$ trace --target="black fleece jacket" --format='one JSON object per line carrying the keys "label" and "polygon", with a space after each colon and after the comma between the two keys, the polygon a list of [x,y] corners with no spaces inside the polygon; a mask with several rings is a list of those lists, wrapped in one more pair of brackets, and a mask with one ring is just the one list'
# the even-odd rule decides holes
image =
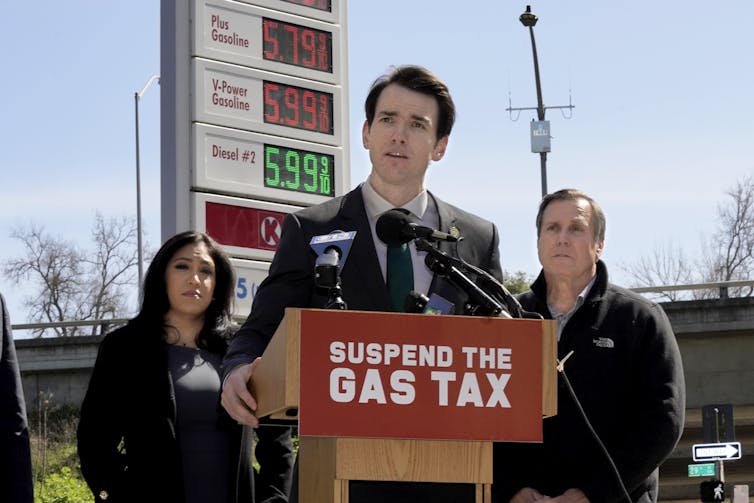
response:
{"label": "black fleece jacket", "polygon": [[[676,445],[682,432],[685,410],[685,382],[680,352],[668,318],[660,306],[628,290],[609,284],[605,264],[598,260],[596,279],[583,304],[565,325],[558,343],[558,360],[573,352],[565,365],[565,373],[589,420],[610,454],[633,502],[656,502],[658,487],[658,468]],[[500,443],[495,445],[493,501],[506,502],[522,487],[532,487],[549,496],[559,495],[569,488],[580,488],[593,503],[625,502],[621,489],[607,459],[590,433],[564,383],[563,377],[559,376],[557,415],[543,421],[543,444]],[[529,291],[519,296],[523,308],[551,319],[546,298],[547,287],[544,274],[540,274]]]}

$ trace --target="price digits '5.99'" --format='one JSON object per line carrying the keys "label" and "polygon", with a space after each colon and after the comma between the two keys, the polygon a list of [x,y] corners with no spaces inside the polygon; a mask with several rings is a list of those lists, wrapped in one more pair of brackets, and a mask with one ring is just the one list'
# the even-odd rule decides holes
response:
{"label": "price digits '5.99'", "polygon": [[333,196],[334,156],[279,146],[264,144],[265,158],[265,171],[264,186],[306,193],[329,196]]}
{"label": "price digits '5.99'", "polygon": [[296,66],[332,73],[332,34],[324,31],[271,19],[263,18],[263,56],[265,60],[277,61]]}
{"label": "price digits '5.99'", "polygon": [[267,81],[263,82],[264,95],[264,122],[269,123],[333,135],[333,94],[284,84]]}

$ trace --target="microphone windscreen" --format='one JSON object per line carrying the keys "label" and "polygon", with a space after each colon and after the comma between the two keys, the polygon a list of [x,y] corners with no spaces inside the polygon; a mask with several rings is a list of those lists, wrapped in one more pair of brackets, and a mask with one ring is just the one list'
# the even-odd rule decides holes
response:
{"label": "microphone windscreen", "polygon": [[325,252],[318,256],[315,262],[315,266],[328,266],[337,267],[339,263],[340,253],[339,249],[335,247],[331,246]]}
{"label": "microphone windscreen", "polygon": [[405,312],[410,313],[420,313],[423,311],[429,300],[427,296],[421,293],[414,290],[410,290],[405,299],[404,308]]}
{"label": "microphone windscreen", "polygon": [[412,222],[408,215],[408,211],[399,209],[391,209],[381,215],[376,222],[375,229],[379,239],[388,245],[395,245],[405,243],[411,240],[412,236],[404,234],[404,229]]}

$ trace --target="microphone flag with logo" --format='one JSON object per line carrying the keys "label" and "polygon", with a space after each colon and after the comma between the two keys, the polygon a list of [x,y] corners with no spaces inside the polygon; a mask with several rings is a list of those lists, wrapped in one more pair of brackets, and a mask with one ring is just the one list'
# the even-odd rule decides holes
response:
{"label": "microphone flag with logo", "polygon": [[333,252],[337,254],[338,262],[338,268],[341,270],[350,251],[350,249],[357,231],[347,231],[335,230],[328,234],[311,237],[310,246],[319,257],[324,254]]}

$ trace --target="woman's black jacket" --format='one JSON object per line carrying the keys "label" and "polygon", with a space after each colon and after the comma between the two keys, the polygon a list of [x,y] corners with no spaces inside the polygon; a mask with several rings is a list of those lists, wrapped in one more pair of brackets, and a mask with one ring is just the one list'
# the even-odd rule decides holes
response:
{"label": "woman's black jacket", "polygon": [[[108,334],[101,343],[89,386],[82,404],[78,432],[78,452],[84,477],[98,502],[159,501],[163,503],[181,503],[185,502],[179,446],[176,434],[176,402],[167,362],[167,347],[159,337],[133,322]],[[231,431],[231,459],[229,465],[234,468],[228,476],[229,494],[234,496],[233,501],[252,502],[253,484],[251,461],[251,432],[245,433],[222,409],[218,396],[218,409],[220,413],[220,427]]]}

